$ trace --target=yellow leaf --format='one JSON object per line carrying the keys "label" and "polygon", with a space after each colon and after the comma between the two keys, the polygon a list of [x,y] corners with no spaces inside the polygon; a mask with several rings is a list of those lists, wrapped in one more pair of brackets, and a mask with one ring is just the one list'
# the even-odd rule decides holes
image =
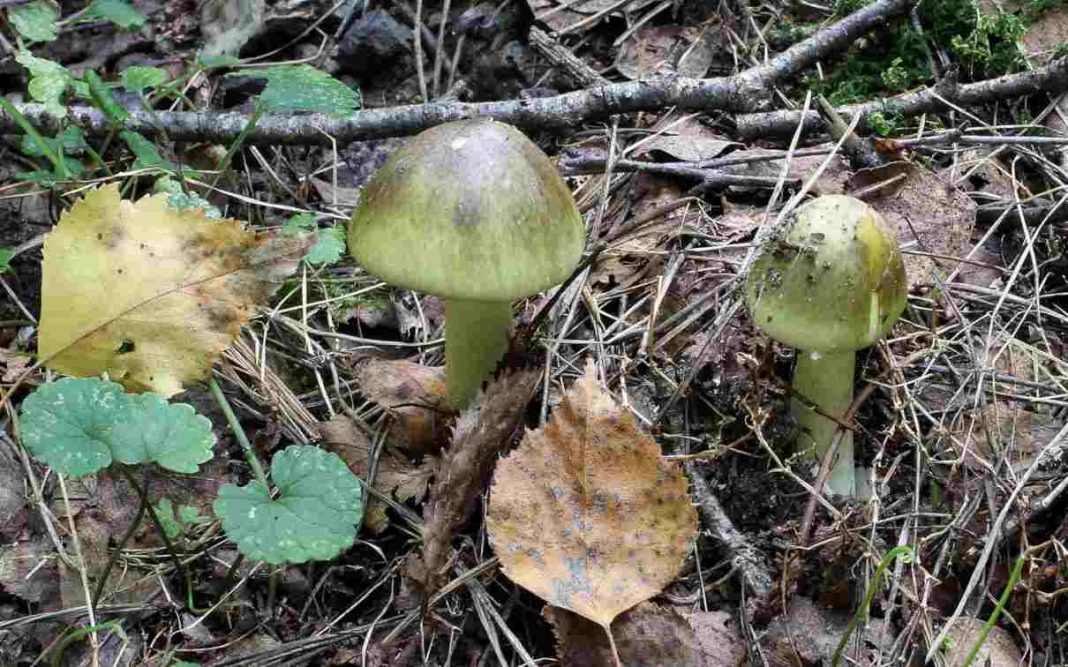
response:
{"label": "yellow leaf", "polygon": [[308,241],[304,238],[264,238],[242,229],[238,220],[207,220],[199,210],[168,210],[166,193],[132,201],[121,200],[117,185],[111,185],[90,192],[65,213],[44,242],[41,326],[39,340],[39,357],[56,371],[71,375],[97,375],[105,372],[132,391],[151,390],[168,397],[182,390],[183,383],[207,378],[213,358],[228,347],[252,313],[296,267]]}
{"label": "yellow leaf", "polygon": [[573,611],[607,628],[615,616],[656,594],[675,577],[695,536],[697,516],[687,493],[686,477],[676,464],[661,458],[658,445],[650,436],[639,431],[632,415],[618,407],[599,387],[591,361],[584,377],[576,382],[543,429],[528,432],[515,452],[498,464],[491,492],[487,521],[489,536],[507,577],[556,606]]}

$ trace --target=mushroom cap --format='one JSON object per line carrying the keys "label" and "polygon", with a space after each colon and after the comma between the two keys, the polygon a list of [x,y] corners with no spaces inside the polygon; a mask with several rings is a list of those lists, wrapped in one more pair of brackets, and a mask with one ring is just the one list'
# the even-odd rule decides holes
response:
{"label": "mushroom cap", "polygon": [[746,288],[747,303],[756,325],[775,340],[808,351],[842,352],[862,349],[873,344],[887,333],[904,309],[907,293],[904,263],[893,232],[874,209],[858,199],[842,195],[820,197],[802,205],[765,245],[751,267]]}
{"label": "mushroom cap", "polygon": [[570,191],[547,156],[515,127],[489,119],[478,118],[442,124],[420,133],[395,152],[365,187],[349,228],[349,248],[355,259],[368,271],[395,285],[454,299],[500,301],[533,294],[564,281],[579,263],[586,235],[582,220]]}

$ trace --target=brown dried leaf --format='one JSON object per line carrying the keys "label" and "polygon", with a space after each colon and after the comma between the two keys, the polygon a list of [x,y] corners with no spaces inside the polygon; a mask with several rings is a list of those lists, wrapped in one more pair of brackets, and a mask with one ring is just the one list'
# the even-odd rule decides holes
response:
{"label": "brown dried leaf", "polygon": [[640,157],[654,151],[660,151],[678,160],[695,162],[712,159],[718,156],[736,143],[718,134],[695,118],[689,117],[673,123],[669,123],[667,132],[642,141],[636,145],[634,155]]}
{"label": "brown dried leaf", "polygon": [[513,433],[519,428],[524,413],[541,375],[538,371],[521,370],[504,374],[490,384],[456,420],[451,445],[444,453],[429,500],[424,507],[423,553],[409,563],[408,573],[428,591],[436,588],[436,579],[450,552],[453,534],[468,519],[484,489],[499,454],[510,444]]}
{"label": "brown dried leaf", "polygon": [[[993,626],[972,663],[989,667],[1014,667],[1025,664],[1022,654],[1010,634],[999,626]],[[979,619],[967,617],[961,617],[954,622],[946,637],[947,650],[944,658],[946,667],[963,667],[968,654],[979,637],[980,632],[985,623]]]}
{"label": "brown dried leaf", "polygon": [[[693,629],[684,617],[673,609],[661,607],[650,602],[644,602],[620,615],[612,624],[613,639],[616,645],[620,662],[624,665],[655,665],[659,667],[721,667],[722,663],[707,665],[702,661]],[[547,605],[543,610],[543,615],[552,627],[556,642],[557,654],[561,664],[570,667],[614,667],[616,663],[603,627],[573,612]]]}
{"label": "brown dried leaf", "polygon": [[[387,450],[380,453],[374,486],[386,493],[392,493],[402,502],[411,500],[420,501],[426,492],[427,486],[436,466],[437,460],[429,456],[418,466],[396,452]],[[327,449],[339,455],[357,476],[366,479],[369,471],[371,443],[365,434],[349,416],[341,414],[317,426]]]}
{"label": "brown dried leaf", "polygon": [[1024,47],[1027,55],[1031,57],[1051,55],[1068,42],[1068,10],[1061,8],[1052,8],[1041,13],[1037,19],[1029,24],[1023,39]]}
{"label": "brown dried leaf", "polygon": [[418,454],[436,451],[443,445],[446,432],[446,420],[449,414],[444,368],[424,366],[410,361],[371,359],[358,368],[355,375],[361,393],[370,400],[388,409],[395,419],[390,432],[392,444],[405,452]]}
{"label": "brown dried leaf", "polygon": [[658,443],[638,429],[633,416],[619,407],[599,386],[592,360],[584,377],[575,382],[544,428],[527,433],[518,449],[498,465],[490,497],[487,528],[504,573],[515,582],[556,606],[575,612],[605,627],[620,613],[656,594],[675,577],[696,533],[697,517],[688,495],[685,475],[675,463],[661,459]]}
{"label": "brown dried leaf", "polygon": [[622,75],[633,80],[672,75],[672,76],[702,78],[711,66],[714,56],[714,49],[708,29],[686,26],[645,26],[637,30],[632,37],[621,45],[615,67]]}
{"label": "brown dried leaf", "polygon": [[745,640],[737,628],[737,623],[731,614],[724,611],[711,611],[707,612],[693,612],[688,619],[696,638],[699,651],[704,662],[704,667],[737,667],[746,663],[747,653]]}
{"label": "brown dried leaf", "polygon": [[[835,155],[819,177],[811,190],[813,195],[842,194],[851,172],[848,162],[839,155]],[[817,170],[827,157],[826,155],[795,156],[790,160],[786,175],[786,179],[797,179],[804,182]],[[748,175],[779,178],[783,168],[783,159],[756,161],[739,169],[737,173]],[[782,151],[760,148],[754,148],[733,153],[731,157],[760,156]],[[831,149],[830,145],[824,144],[823,148]]]}
{"label": "brown dried leaf", "polygon": [[[840,640],[848,625],[849,615],[821,607],[808,598],[797,596],[790,601],[788,612],[770,622],[765,634],[760,641],[768,665],[772,667],[793,667],[812,664],[829,664]],[[873,658],[880,654],[879,647],[888,647],[891,640],[883,631],[884,626],[880,623],[872,623],[863,629],[865,650],[857,655],[847,651],[843,663],[863,667],[872,667],[877,663]],[[869,650],[873,645],[877,650]]]}
{"label": "brown dried leaf", "polygon": [[[896,233],[898,242],[902,246],[916,251],[952,257],[962,257],[967,254],[976,217],[977,206],[968,196],[922,165],[903,162],[895,162],[874,169],[858,171],[850,180],[849,189],[854,190],[870,186],[904,175],[902,179],[864,199],[879,212]],[[932,284],[932,270],[944,274],[958,265],[955,261],[910,254],[903,256],[910,287]]]}
{"label": "brown dried leaf", "polygon": [[47,538],[41,537],[31,540],[0,546],[0,588],[10,594],[39,605],[40,610],[52,610],[59,607],[59,591],[54,549]]}

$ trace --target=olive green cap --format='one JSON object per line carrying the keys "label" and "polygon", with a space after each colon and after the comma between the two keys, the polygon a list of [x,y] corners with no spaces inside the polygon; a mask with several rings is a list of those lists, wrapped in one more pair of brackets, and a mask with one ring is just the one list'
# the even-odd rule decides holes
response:
{"label": "olive green cap", "polygon": [[586,238],[582,220],[570,191],[547,156],[515,127],[488,119],[480,118],[443,124],[427,130],[409,140],[376,173],[363,192],[349,228],[349,248],[355,259],[368,271],[397,286],[455,299],[500,301],[533,294],[564,281],[579,263]]}
{"label": "olive green cap", "polygon": [[822,196],[801,206],[762,248],[749,273],[746,291],[747,303],[756,325],[775,340],[808,351],[845,352],[869,347],[886,334],[904,309],[907,293],[904,263],[893,232],[874,209],[858,199],[841,195]]}

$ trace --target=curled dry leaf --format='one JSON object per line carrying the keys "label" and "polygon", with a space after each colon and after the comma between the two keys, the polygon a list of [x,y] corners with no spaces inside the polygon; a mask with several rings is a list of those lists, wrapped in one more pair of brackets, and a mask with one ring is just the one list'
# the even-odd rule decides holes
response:
{"label": "curled dry leaf", "polygon": [[390,432],[392,444],[408,453],[424,453],[436,451],[443,445],[447,431],[446,425],[450,412],[448,405],[444,368],[424,366],[410,361],[371,359],[356,370],[356,380],[361,393],[370,400],[388,409],[395,419]]}
{"label": "curled dry leaf", "polygon": [[91,376],[106,373],[132,391],[153,391],[168,397],[181,391],[184,383],[207,378],[213,358],[227,348],[254,311],[297,266],[308,244],[304,237],[273,238],[258,236],[242,229],[239,221],[206,219],[201,210],[169,210],[166,193],[133,201],[121,200],[117,184],[91,191],[66,212],[44,242],[41,325],[38,345],[39,355],[52,369],[68,375]]}
{"label": "curled dry leaf", "polygon": [[444,452],[429,499],[424,508],[423,552],[409,563],[408,574],[428,591],[436,588],[437,578],[451,551],[451,543],[454,533],[471,515],[487,483],[498,455],[510,444],[512,435],[520,426],[524,412],[541,376],[539,371],[521,370],[505,374],[491,383],[456,420],[450,447]]}
{"label": "curled dry leaf", "polygon": [[498,465],[491,492],[487,524],[489,536],[507,577],[556,606],[573,611],[606,628],[617,615],[654,595],[674,579],[696,533],[697,516],[688,496],[686,478],[678,464],[661,459],[658,443],[638,429],[633,416],[621,408],[599,386],[591,360],[584,377],[578,380],[553,412],[550,422],[540,430],[528,432],[517,450]]}
{"label": "curled dry leaf", "polygon": [[[673,609],[658,606],[650,602],[644,602],[620,615],[613,624],[612,629],[620,663],[624,665],[656,665],[660,667],[708,667],[702,660],[694,630],[683,616]],[[561,664],[570,667],[615,667],[616,663],[608,640],[602,627],[568,610],[546,606],[542,614],[551,624],[556,641],[557,654]],[[723,667],[721,662],[710,667]]]}
{"label": "curled dry leaf", "polygon": [[[374,486],[386,493],[392,493],[401,501],[422,500],[438,459],[429,457],[418,466],[394,450],[384,450],[379,457]],[[340,414],[330,420],[318,425],[319,431],[328,449],[339,455],[346,463],[352,472],[362,479],[366,479],[370,468],[371,441],[350,417]]]}

